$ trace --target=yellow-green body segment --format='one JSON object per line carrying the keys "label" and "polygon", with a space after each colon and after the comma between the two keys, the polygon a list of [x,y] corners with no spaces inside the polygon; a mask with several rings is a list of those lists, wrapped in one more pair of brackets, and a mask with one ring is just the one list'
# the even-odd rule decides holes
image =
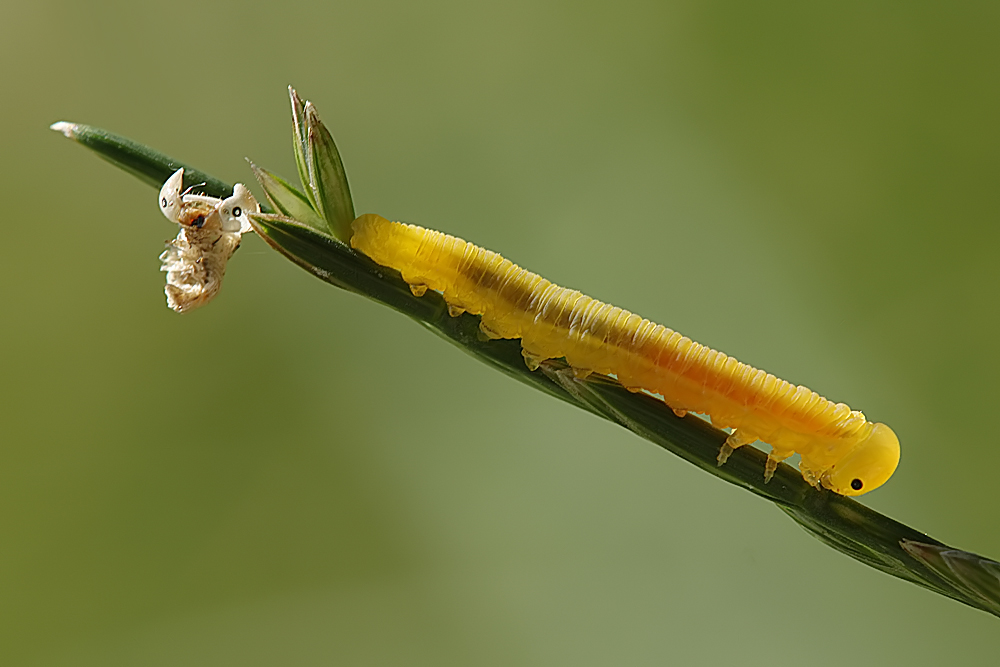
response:
{"label": "yellow-green body segment", "polygon": [[797,452],[801,455],[800,470],[806,480],[844,495],[859,495],[882,485],[893,473],[899,461],[899,443],[893,431],[884,424],[868,422],[862,413],[752,367],[629,312],[556,285],[498,255],[449,235],[367,214],[354,221],[351,245],[379,264],[398,270],[418,296],[428,288],[442,293],[454,316],[464,311],[482,316],[481,329],[492,338],[521,338],[524,360],[533,371],[542,360],[562,357],[580,373],[614,374],[625,387],[661,395],[668,406],[681,415],[688,411],[707,414],[718,428],[734,428],[718,458],[722,464],[734,448],[760,440],[773,446],[765,473],[769,478],[779,462]]}

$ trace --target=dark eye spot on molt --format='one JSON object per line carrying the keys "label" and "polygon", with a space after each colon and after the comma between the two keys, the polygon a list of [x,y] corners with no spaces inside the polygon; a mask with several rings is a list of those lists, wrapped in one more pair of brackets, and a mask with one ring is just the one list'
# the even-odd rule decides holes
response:
{"label": "dark eye spot on molt", "polygon": [[857,491],[863,489],[863,484],[862,480],[856,478],[851,481],[851,488]]}
{"label": "dark eye spot on molt", "polygon": [[240,207],[234,207],[232,211],[233,216],[236,217],[240,217],[242,213],[242,211]]}
{"label": "dark eye spot on molt", "polygon": [[161,198],[161,205],[164,209],[165,208],[168,206],[168,202],[165,196],[164,198]]}
{"label": "dark eye spot on molt", "polygon": [[195,227],[201,229],[205,222],[205,215],[199,215],[192,221],[191,225]]}

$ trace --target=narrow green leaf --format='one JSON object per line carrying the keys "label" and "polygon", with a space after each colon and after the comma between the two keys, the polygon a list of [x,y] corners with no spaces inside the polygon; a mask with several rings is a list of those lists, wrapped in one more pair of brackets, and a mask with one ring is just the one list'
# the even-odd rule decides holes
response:
{"label": "narrow green leaf", "polygon": [[909,540],[903,540],[900,545],[912,556],[925,564],[957,587],[964,588],[970,597],[981,599],[984,609],[1000,617],[1000,563],[972,553],[937,544],[927,544]]}
{"label": "narrow green leaf", "polygon": [[339,152],[331,134],[319,118],[314,106],[309,102],[305,103],[305,114],[308,139],[307,164],[309,171],[313,199],[319,212],[324,215],[334,236],[345,241],[349,239],[351,234],[351,224],[356,217],[347,178]]}
{"label": "narrow green leaf", "polygon": [[83,124],[61,121],[52,124],[50,128],[92,150],[102,158],[112,163],[146,183],[159,189],[169,176],[182,166],[185,170],[184,179],[185,186],[205,183],[199,190],[206,194],[217,197],[224,198],[232,194],[232,186],[191,166],[124,137],[96,127]]}
{"label": "narrow green leaf", "polygon": [[314,210],[319,210],[310,187],[311,180],[306,157],[308,150],[307,131],[305,121],[304,104],[293,87],[289,85],[288,89],[291,105],[293,128],[293,153],[301,184]]}
{"label": "narrow green leaf", "polygon": [[315,211],[306,196],[280,177],[250,162],[250,166],[255,176],[275,210],[282,215],[296,220],[321,232],[328,233],[329,229],[326,220]]}

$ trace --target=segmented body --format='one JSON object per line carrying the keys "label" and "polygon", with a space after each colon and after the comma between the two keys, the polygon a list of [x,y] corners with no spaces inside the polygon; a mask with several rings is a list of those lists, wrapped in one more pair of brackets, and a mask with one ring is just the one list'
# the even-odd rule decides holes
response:
{"label": "segmented body", "polygon": [[184,227],[180,229],[176,238],[168,242],[168,247],[160,256],[162,271],[167,273],[167,281],[164,289],[169,307],[177,312],[187,312],[206,304],[214,298],[220,290],[228,261],[239,246],[240,234],[225,232],[214,225]]}
{"label": "segmented body", "polygon": [[[862,413],[828,400],[804,386],[796,386],[631,313],[554,284],[494,253],[449,235],[367,214],[354,221],[351,245],[381,265],[397,269],[417,296],[429,288],[442,294],[454,316],[464,311],[482,316],[481,330],[493,338],[520,338],[526,363],[533,370],[545,359],[562,357],[580,373],[614,374],[623,386],[661,395],[668,406],[680,415],[690,411],[709,415],[716,426],[735,428],[719,456],[722,463],[732,449],[759,439],[773,446],[766,474],[770,476],[778,462],[797,452],[802,456],[800,468],[805,478],[814,485],[826,479],[839,462],[878,429],[880,439],[889,427],[868,422]],[[837,492],[858,495],[850,489],[836,488]],[[861,480],[853,480],[856,492]]]}

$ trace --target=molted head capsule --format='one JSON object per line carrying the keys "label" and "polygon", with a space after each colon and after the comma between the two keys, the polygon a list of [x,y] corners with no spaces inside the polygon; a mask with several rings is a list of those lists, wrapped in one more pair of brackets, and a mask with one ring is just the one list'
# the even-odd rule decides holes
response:
{"label": "molted head capsule", "polygon": [[243,184],[237,183],[231,196],[222,201],[218,208],[223,230],[229,232],[238,232],[245,233],[251,229],[247,213],[258,213],[260,209],[258,203],[250,192]]}
{"label": "molted head capsule", "polygon": [[180,168],[166,180],[161,189],[159,195],[159,204],[161,211],[170,221],[178,224],[181,222],[180,217],[183,204],[182,199],[183,177],[184,169]]}
{"label": "molted head capsule", "polygon": [[822,477],[822,483],[825,487],[845,496],[857,496],[868,492],[884,484],[891,476],[897,467],[900,456],[900,448],[898,439],[892,430],[884,424],[876,423],[869,436]]}

